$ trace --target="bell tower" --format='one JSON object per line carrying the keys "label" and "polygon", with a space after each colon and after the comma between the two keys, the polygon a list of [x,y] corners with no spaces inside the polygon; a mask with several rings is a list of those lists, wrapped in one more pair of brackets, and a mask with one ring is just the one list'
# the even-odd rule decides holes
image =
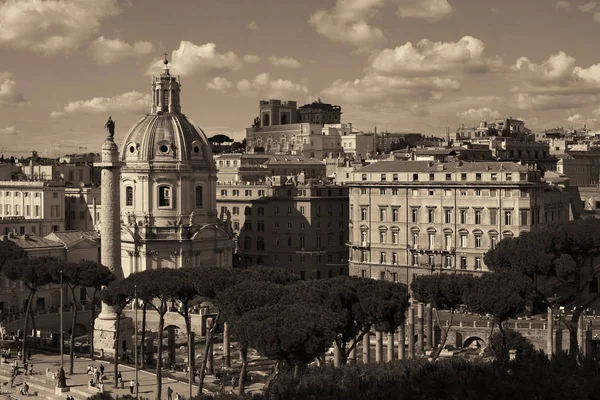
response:
{"label": "bell tower", "polygon": [[165,58],[163,62],[164,68],[159,77],[153,77],[152,86],[152,99],[151,114],[160,114],[164,113],[177,114],[181,114],[180,97],[180,89],[181,85],[177,78],[171,76],[168,66],[169,62],[167,58],[167,53],[165,53]]}

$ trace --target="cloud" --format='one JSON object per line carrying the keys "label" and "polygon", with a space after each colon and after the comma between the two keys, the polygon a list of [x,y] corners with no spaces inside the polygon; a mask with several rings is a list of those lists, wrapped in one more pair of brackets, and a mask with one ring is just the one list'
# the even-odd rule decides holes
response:
{"label": "cloud", "polygon": [[301,63],[296,59],[291,57],[283,56],[285,57],[270,56],[269,59],[270,64],[276,67],[295,68],[299,68],[301,67]]}
{"label": "cloud", "polygon": [[397,14],[403,18],[413,18],[424,19],[430,21],[435,21],[443,18],[449,15],[453,11],[453,7],[449,4],[448,0],[394,0],[398,5],[398,9]]}
{"label": "cloud", "polygon": [[481,40],[470,36],[465,36],[456,42],[436,42],[426,39],[421,40],[415,46],[410,42],[392,49],[385,49],[371,57],[371,68],[378,73],[389,75],[425,75],[474,72],[485,72],[500,65],[502,61],[498,58],[485,58],[483,54],[485,46]]}
{"label": "cloud", "polygon": [[512,91],[518,93],[517,100],[518,107],[524,109],[528,108],[551,109],[563,108],[567,109],[580,107],[598,100],[600,96],[600,63],[585,68],[576,65],[576,59],[562,52],[550,56],[546,61],[538,64],[525,57],[520,57],[511,69],[511,77],[516,82]]}
{"label": "cloud", "polygon": [[136,91],[132,91],[108,98],[106,97],[96,97],[89,100],[85,100],[71,101],[59,111],[55,111],[50,114],[50,118],[59,118],[64,117],[69,114],[83,113],[134,112],[148,111],[151,103],[150,95],[145,95]]}
{"label": "cloud", "polygon": [[500,11],[496,8],[492,8],[491,7],[490,12],[495,15],[499,14]]}
{"label": "cloud", "polygon": [[272,79],[268,73],[261,73],[251,80],[243,79],[237,82],[236,86],[239,91],[246,94],[260,94],[265,95],[271,98],[289,98],[304,94],[305,95],[309,93],[308,89],[304,83],[298,83],[282,79]]}
{"label": "cloud", "polygon": [[321,92],[326,97],[331,97],[337,102],[342,103],[368,105],[374,105],[378,103],[389,101],[397,102],[410,101],[440,100],[444,96],[444,92],[453,92],[461,89],[461,83],[454,79],[434,77],[414,77],[410,78],[375,75],[369,74],[362,78],[351,81],[337,80]]}
{"label": "cloud", "polygon": [[118,14],[120,11],[117,0],[72,0],[68,1],[58,0],[7,0],[0,3],[0,15],[2,19],[0,26],[0,43],[22,50],[40,52],[50,55],[75,49],[90,38],[99,28],[103,19]]}
{"label": "cloud", "polygon": [[20,132],[15,126],[8,126],[10,127],[1,128],[0,131],[0,135],[14,135]]}
{"label": "cloud", "polygon": [[470,120],[474,120],[478,121],[486,119],[497,119],[502,117],[501,113],[488,107],[484,107],[480,108],[472,108],[457,114],[460,117]]}
{"label": "cloud", "polygon": [[228,79],[220,77],[216,77],[206,84],[207,89],[219,92],[225,92],[234,85],[228,80]]}
{"label": "cloud", "polygon": [[242,56],[242,60],[246,63],[257,63],[261,60],[259,56],[250,54],[249,54]]}
{"label": "cloud", "polygon": [[593,1],[580,5],[578,5],[577,8],[583,13],[587,13],[591,12],[595,9],[597,4],[595,1]]}
{"label": "cloud", "polygon": [[555,3],[555,7],[559,9],[565,9],[569,8],[571,4],[569,1],[561,0],[562,1],[558,1]]}
{"label": "cloud", "polygon": [[0,72],[0,106],[17,106],[21,105],[28,104],[28,101],[25,97],[23,93],[19,92],[16,88],[16,82],[11,79],[11,73],[7,72]]}
{"label": "cloud", "polygon": [[431,113],[430,109],[425,105],[423,104],[415,104],[410,107],[410,112],[413,116],[420,117],[425,117],[430,115]]}
{"label": "cloud", "polygon": [[119,39],[109,39],[101,36],[91,44],[88,50],[89,55],[97,64],[110,64],[118,61],[123,58],[141,56],[149,54],[154,51],[155,47],[151,42],[141,41],[135,42],[131,45]]}
{"label": "cloud", "polygon": [[371,49],[386,40],[384,35],[381,29],[369,25],[368,20],[377,14],[377,9],[382,7],[387,0],[337,0],[335,6],[329,10],[318,10],[310,17],[309,22],[316,30],[318,34],[332,41],[343,43],[356,47],[360,51]]}
{"label": "cloud", "polygon": [[256,21],[252,20],[247,25],[247,29],[251,30],[255,30],[258,29],[258,23],[257,25]]}
{"label": "cloud", "polygon": [[[212,43],[207,43],[200,46],[188,41],[181,41],[178,49],[173,51],[170,61],[172,71],[180,75],[190,75],[196,73],[200,73],[208,75],[238,70],[242,68],[243,62],[235,53],[230,51],[223,53],[216,52],[216,45]],[[164,67],[163,60],[157,60],[150,65],[149,74],[159,74]]]}
{"label": "cloud", "polygon": [[567,119],[568,122],[574,122],[576,123],[583,122],[585,119],[582,114],[578,113],[575,114],[570,116]]}

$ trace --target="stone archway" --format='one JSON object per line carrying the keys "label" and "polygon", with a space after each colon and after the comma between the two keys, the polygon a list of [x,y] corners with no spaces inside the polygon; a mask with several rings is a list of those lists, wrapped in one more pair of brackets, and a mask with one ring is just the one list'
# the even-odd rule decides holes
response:
{"label": "stone archway", "polygon": [[486,341],[480,337],[478,336],[469,336],[464,342],[462,347],[466,349],[471,348],[475,348],[480,349],[486,347]]}

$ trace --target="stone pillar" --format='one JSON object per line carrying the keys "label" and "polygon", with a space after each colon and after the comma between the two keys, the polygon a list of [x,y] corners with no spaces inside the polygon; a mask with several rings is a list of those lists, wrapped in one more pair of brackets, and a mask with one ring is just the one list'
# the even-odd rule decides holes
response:
{"label": "stone pillar", "polygon": [[426,343],[425,345],[427,349],[432,349],[435,343],[434,340],[434,336],[433,313],[433,308],[431,303],[427,303],[426,315],[427,319]]}
{"label": "stone pillar", "polygon": [[189,361],[188,365],[189,371],[189,376],[191,380],[191,382],[195,382],[195,332],[191,331],[190,334],[189,342],[188,347],[188,355]]}
{"label": "stone pillar", "polygon": [[333,347],[334,348],[333,361],[334,367],[339,367],[341,364],[341,354],[340,350],[338,346],[334,344]]}
{"label": "stone pillar", "polygon": [[414,315],[414,309],[411,305],[408,310],[408,358],[411,359],[415,357],[415,328],[414,324],[415,320]]}
{"label": "stone pillar", "polygon": [[553,311],[551,307],[548,307],[547,321],[548,321],[547,331],[547,335],[546,352],[549,358],[551,358],[554,353],[554,342],[553,344],[554,338],[554,320]]}
{"label": "stone pillar", "polygon": [[[117,279],[124,279],[121,263],[121,237],[120,192],[120,169],[124,163],[119,161],[119,150],[112,137],[107,137],[102,145],[101,162],[95,165],[101,168],[101,217],[100,221],[101,253],[101,263],[113,271]],[[105,353],[112,356],[115,352],[116,324],[117,316],[115,310],[103,302],[101,311],[95,322],[94,343],[94,349],[103,349]],[[117,344],[118,351],[123,350],[123,341],[127,349],[132,349],[133,324],[131,318],[122,317],[120,324],[120,339],[122,343]]]}
{"label": "stone pillar", "polygon": [[383,335],[381,331],[376,331],[376,362],[379,363],[383,362]]}
{"label": "stone pillar", "polygon": [[367,332],[363,337],[363,344],[362,348],[363,354],[363,363],[367,364],[371,362],[370,358],[370,332]]}
{"label": "stone pillar", "polygon": [[387,333],[387,362],[390,362],[394,360],[394,333]]}
{"label": "stone pillar", "polygon": [[585,326],[584,322],[583,315],[579,316],[577,329],[578,341],[579,352],[584,356],[586,355],[585,352]]}
{"label": "stone pillar", "polygon": [[348,361],[350,363],[355,363],[356,361],[356,346],[354,346],[351,350],[349,354]]}
{"label": "stone pillar", "polygon": [[405,359],[406,345],[406,322],[404,322],[404,323],[400,325],[398,333],[398,358],[399,360],[403,360]]}
{"label": "stone pillar", "polygon": [[421,355],[424,354],[424,336],[425,332],[424,325],[424,303],[418,303],[417,308],[418,321],[417,322],[417,333],[418,337],[417,348],[417,354]]}
{"label": "stone pillar", "polygon": [[174,366],[176,361],[175,346],[175,330],[174,326],[169,326],[167,329],[167,338],[168,360],[168,368],[172,368],[173,364]]}
{"label": "stone pillar", "polygon": [[228,324],[226,321],[223,326],[223,354],[226,368],[227,367],[231,367],[230,341],[230,338]]}
{"label": "stone pillar", "polygon": [[212,343],[209,347],[208,351],[207,364],[207,372],[210,376],[214,374],[214,347]]}

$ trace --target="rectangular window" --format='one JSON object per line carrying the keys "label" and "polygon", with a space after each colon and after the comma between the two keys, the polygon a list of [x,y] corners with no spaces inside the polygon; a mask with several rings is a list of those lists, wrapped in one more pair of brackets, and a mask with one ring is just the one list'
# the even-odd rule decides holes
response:
{"label": "rectangular window", "polygon": [[381,176],[381,181],[386,181],[386,176],[388,176],[384,173],[382,173]]}
{"label": "rectangular window", "polygon": [[393,231],[392,234],[392,243],[394,244],[398,244],[399,242],[399,232],[397,231]]}
{"label": "rectangular window", "polygon": [[490,225],[496,225],[497,223],[497,210],[495,209],[489,209],[490,223]]}
{"label": "rectangular window", "polygon": [[413,253],[411,259],[412,257],[412,265],[414,266],[418,266],[419,260],[419,255],[415,253]]}
{"label": "rectangular window", "polygon": [[451,222],[452,210],[448,209],[447,208],[444,212],[444,221],[446,224],[450,224]]}
{"label": "rectangular window", "polygon": [[481,181],[482,179],[482,174],[480,173],[476,173],[476,181]]}
{"label": "rectangular window", "polygon": [[490,192],[490,197],[496,197],[497,195],[497,190],[495,189],[490,189],[489,194]]}
{"label": "rectangular window", "polygon": [[398,263],[398,253],[396,252],[392,252],[392,265],[397,265]]}
{"label": "rectangular window", "polygon": [[393,188],[392,190],[392,194],[393,196],[397,196],[398,194],[398,190],[397,188]]}
{"label": "rectangular window", "polygon": [[475,248],[481,248],[482,244],[482,239],[481,235],[475,235]]}
{"label": "rectangular window", "polygon": [[397,208],[392,208],[392,222],[398,222],[399,220],[399,209]]}
{"label": "rectangular window", "polygon": [[384,231],[380,231],[380,236],[379,234],[380,242],[381,244],[385,244],[386,242],[386,232]]}
{"label": "rectangular window", "polygon": [[412,208],[411,211],[411,222],[413,223],[417,223],[418,215],[418,209],[416,208]]}
{"label": "rectangular window", "polygon": [[428,223],[434,223],[435,221],[435,210],[433,209],[429,209],[427,210],[428,218]]}
{"label": "rectangular window", "polygon": [[435,235],[434,233],[430,233],[429,235],[428,233],[428,241],[430,251],[435,249]]}
{"label": "rectangular window", "polygon": [[520,192],[520,197],[524,198],[529,197],[529,194],[527,190],[523,189],[521,189]]}
{"label": "rectangular window", "polygon": [[475,224],[477,225],[481,225],[482,223],[482,211],[480,210],[475,210]]}
{"label": "rectangular window", "polygon": [[445,249],[447,250],[451,250],[452,246],[452,235],[450,234],[446,234],[445,237]]}
{"label": "rectangular window", "polygon": [[507,173],[506,176],[505,180],[508,181],[512,181],[512,175],[511,173]]}
{"label": "rectangular window", "polygon": [[466,181],[467,179],[467,174],[465,173],[461,173],[461,181]]}
{"label": "rectangular window", "polygon": [[461,248],[467,248],[468,246],[468,236],[465,234],[461,234],[460,237],[460,244]]}
{"label": "rectangular window", "polygon": [[399,174],[395,173],[393,175],[393,181],[398,181],[398,175]]}
{"label": "rectangular window", "polygon": [[512,211],[508,211],[508,210],[504,212],[504,217],[505,219],[504,224],[508,226],[512,225]]}
{"label": "rectangular window", "polygon": [[34,208],[34,215],[35,217],[39,217],[39,211],[40,207],[39,205],[35,205]]}
{"label": "rectangular window", "polygon": [[363,207],[361,209],[361,221],[366,221],[367,219],[367,208]]}
{"label": "rectangular window", "polygon": [[414,173],[412,177],[412,181],[418,181],[419,179],[419,175],[418,173]]}
{"label": "rectangular window", "polygon": [[528,226],[529,224],[529,210],[523,210],[520,210],[520,225],[523,226]]}
{"label": "rectangular window", "polygon": [[127,186],[126,189],[126,206],[133,206],[133,187],[129,186]]}
{"label": "rectangular window", "polygon": [[305,208],[304,206],[300,206],[300,212],[303,216],[305,212]]}
{"label": "rectangular window", "polygon": [[452,174],[450,173],[446,173],[445,176],[445,180],[447,181],[451,181],[452,179]]}
{"label": "rectangular window", "polygon": [[386,252],[380,252],[380,264],[385,264],[386,262]]}
{"label": "rectangular window", "polygon": [[367,193],[367,189],[365,188],[361,188],[361,195],[366,195]]}
{"label": "rectangular window", "polygon": [[362,174],[362,181],[367,181],[367,174]]}
{"label": "rectangular window", "polygon": [[451,268],[452,266],[452,256],[448,255],[444,256],[444,267],[447,268]]}
{"label": "rectangular window", "polygon": [[434,173],[430,173],[429,176],[429,181],[434,181],[435,179],[435,175]]}
{"label": "rectangular window", "polygon": [[467,260],[466,256],[461,256],[460,261],[461,270],[462,269],[467,269]]}
{"label": "rectangular window", "polygon": [[475,266],[474,266],[476,270],[477,270],[481,269],[482,265],[481,261],[482,261],[481,257],[475,257]]}
{"label": "rectangular window", "polygon": [[467,210],[460,210],[460,223],[462,224],[466,224],[467,222]]}
{"label": "rectangular window", "polygon": [[380,220],[381,222],[385,222],[387,218],[386,219],[387,215],[386,208],[380,208]]}
{"label": "rectangular window", "polygon": [[497,181],[497,173],[491,173],[491,178],[490,176],[491,181]]}

